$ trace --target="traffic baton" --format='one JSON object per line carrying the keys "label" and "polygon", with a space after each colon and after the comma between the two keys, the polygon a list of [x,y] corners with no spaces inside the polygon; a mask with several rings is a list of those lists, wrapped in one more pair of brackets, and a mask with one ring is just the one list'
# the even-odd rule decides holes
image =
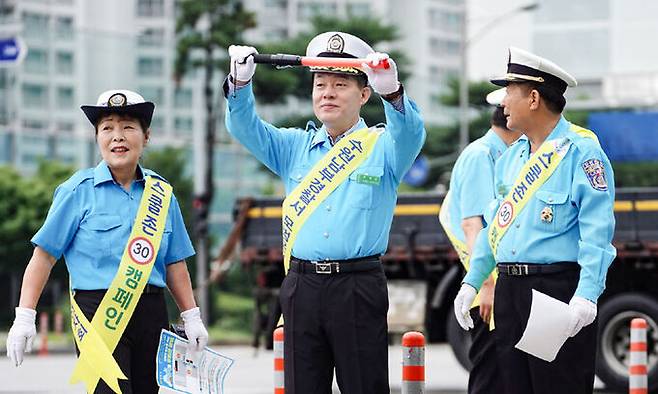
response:
{"label": "traffic baton", "polygon": [[421,394],[425,392],[425,368],[424,364],[425,344],[425,339],[423,333],[411,331],[404,334],[402,338],[403,357],[402,364],[402,375],[401,394]]}
{"label": "traffic baton", "polygon": [[634,318],[631,322],[630,345],[629,381],[629,394],[648,394],[647,358],[647,329],[648,325],[646,320],[642,318]]}
{"label": "traffic baton", "polygon": [[375,65],[365,59],[351,58],[325,57],[311,57],[283,54],[253,54],[254,63],[261,64],[269,64],[281,67],[301,66],[314,67],[345,67],[360,68],[362,63],[366,63],[372,68],[380,68],[389,69],[390,65],[387,59],[384,59]]}
{"label": "traffic baton", "polygon": [[44,356],[48,355],[48,346],[47,342],[48,338],[48,316],[47,312],[41,312],[39,318],[40,347],[38,354],[40,356]]}
{"label": "traffic baton", "polygon": [[284,328],[280,327],[275,329],[273,336],[274,367],[274,394],[284,394],[285,391],[284,386]]}

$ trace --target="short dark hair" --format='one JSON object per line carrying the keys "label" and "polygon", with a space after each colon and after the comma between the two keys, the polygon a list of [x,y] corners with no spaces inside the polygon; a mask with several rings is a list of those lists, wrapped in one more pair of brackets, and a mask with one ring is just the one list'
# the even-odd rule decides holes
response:
{"label": "short dark hair", "polygon": [[106,112],[99,116],[97,121],[94,126],[96,135],[98,132],[98,127],[102,119],[108,116],[113,115],[117,115],[123,119],[132,119],[138,121],[142,129],[143,134],[148,130],[148,126],[146,120],[141,118],[136,117],[123,113],[110,112]]}
{"label": "short dark hair", "polygon": [[502,128],[506,130],[510,130],[507,127],[507,120],[504,114],[504,110],[503,107],[497,106],[492,113],[491,118],[491,124],[498,127]]}
{"label": "short dark hair", "polygon": [[566,105],[566,100],[563,95],[556,90],[550,87],[537,82],[528,82],[522,84],[528,87],[527,88],[528,93],[532,90],[537,90],[547,107],[550,111],[556,114],[560,114],[564,109]]}
{"label": "short dark hair", "polygon": [[[355,74],[351,74],[335,73],[336,74],[344,77],[348,79],[352,79],[356,81],[359,88],[361,89],[367,86],[368,86],[368,82],[367,77],[364,73]],[[322,73],[320,72],[314,72],[313,75],[313,80],[314,80],[316,74]],[[332,73],[328,73],[326,74],[330,74]]]}

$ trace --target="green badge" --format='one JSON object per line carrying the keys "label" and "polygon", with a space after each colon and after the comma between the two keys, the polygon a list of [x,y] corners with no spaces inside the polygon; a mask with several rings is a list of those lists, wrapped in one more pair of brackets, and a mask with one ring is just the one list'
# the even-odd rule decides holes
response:
{"label": "green badge", "polygon": [[357,183],[370,185],[374,185],[375,186],[380,184],[380,178],[379,176],[375,176],[363,174],[358,174],[357,177]]}

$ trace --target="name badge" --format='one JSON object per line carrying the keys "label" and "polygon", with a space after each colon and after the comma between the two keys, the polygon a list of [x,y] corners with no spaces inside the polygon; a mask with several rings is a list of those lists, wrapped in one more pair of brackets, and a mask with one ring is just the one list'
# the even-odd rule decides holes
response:
{"label": "name badge", "polygon": [[380,184],[381,178],[382,177],[369,175],[362,174],[358,174],[357,177],[357,183],[371,185],[376,186]]}

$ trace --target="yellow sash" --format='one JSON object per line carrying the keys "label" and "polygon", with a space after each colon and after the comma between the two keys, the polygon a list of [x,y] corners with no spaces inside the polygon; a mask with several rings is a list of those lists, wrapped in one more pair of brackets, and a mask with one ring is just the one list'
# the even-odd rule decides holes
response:
{"label": "yellow sash", "polygon": [[344,137],[319,161],[313,167],[296,188],[287,196],[282,205],[282,231],[284,264],[285,272],[288,272],[292,247],[300,229],[311,214],[324,200],[334,190],[347,179],[350,174],[368,157],[384,129],[374,127],[357,130]]}
{"label": "yellow sash", "polygon": [[114,392],[121,393],[117,379],[126,379],[112,355],[132,315],[150,276],[161,242],[172,194],[172,187],[165,182],[148,176],[145,182],[145,188],[131,233],[126,246],[116,275],[90,323],[81,311],[71,294],[72,319],[71,323],[75,341],[80,351],[80,355],[70,380],[72,384],[83,381],[88,393],[92,393],[102,378]]}
{"label": "yellow sash", "polygon": [[[319,161],[313,167],[296,188],[287,196],[282,205],[282,245],[285,273],[289,270],[291,250],[299,231],[312,212],[341,184],[346,180],[349,176],[370,154],[384,129],[374,127],[357,130],[344,137],[332,147],[330,151]],[[283,325],[283,315],[277,324]]]}
{"label": "yellow sash", "polygon": [[545,141],[523,166],[518,176],[507,195],[501,203],[491,224],[488,231],[488,239],[494,258],[500,241],[514,221],[540,186],[544,184],[554,172],[568,151],[571,145],[569,137]]}
{"label": "yellow sash", "polygon": [[[459,259],[467,272],[470,267],[470,255],[466,243],[457,238],[457,237],[452,230],[451,225],[450,212],[449,214],[451,199],[451,194],[449,190],[444,199],[439,212],[439,220],[445,232],[458,255]],[[480,305],[480,294],[478,293],[471,306],[471,309]],[[490,319],[489,327],[491,331],[495,328],[493,316],[493,305],[492,307],[492,316]],[[494,283],[497,279],[498,275],[497,271],[492,272]]]}

